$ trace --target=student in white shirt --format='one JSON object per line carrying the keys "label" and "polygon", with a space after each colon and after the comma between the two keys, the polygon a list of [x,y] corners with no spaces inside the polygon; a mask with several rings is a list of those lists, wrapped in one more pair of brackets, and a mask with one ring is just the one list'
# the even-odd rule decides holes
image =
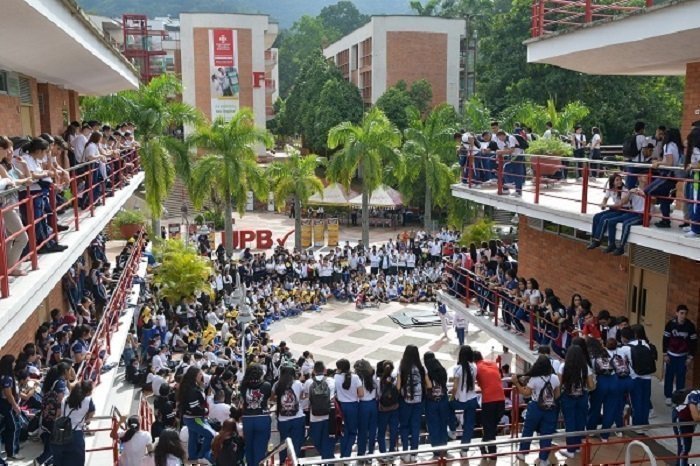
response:
{"label": "student in white shirt", "polygon": [[91,133],[91,128],[87,125],[83,125],[80,132],[74,137],[69,141],[73,149],[73,152],[77,163],[80,164],[86,161],[84,157],[84,151],[88,142],[88,138]]}
{"label": "student in white shirt", "polygon": [[122,447],[122,451],[119,458],[119,466],[141,466],[143,461],[149,453],[153,450],[153,446],[150,433],[145,431],[140,430],[140,421],[139,417],[134,415],[129,417],[126,423],[126,429],[119,433],[119,437]]}
{"label": "student in white shirt", "polygon": [[455,431],[456,425],[454,425],[455,411],[459,410],[463,410],[463,431],[461,439],[461,444],[466,444],[470,443],[474,432],[474,428],[476,421],[476,412],[479,407],[478,397],[476,391],[476,384],[477,368],[474,362],[474,354],[471,347],[466,345],[460,347],[457,363],[453,370],[452,377],[452,392],[453,402],[450,404],[453,412],[453,424],[450,429]]}
{"label": "student in white shirt", "polygon": [[378,416],[377,397],[377,386],[374,375],[374,370],[368,361],[361,359],[354,364],[354,368],[356,373],[362,382],[364,390],[364,394],[360,397],[358,415],[358,429],[357,452],[357,456],[369,455],[373,454],[377,435],[377,420]]}
{"label": "student in white shirt", "polygon": [[364,395],[365,391],[361,381],[358,375],[351,373],[349,360],[345,359],[341,359],[336,362],[336,372],[334,379],[336,393],[336,397],[341,406],[344,418],[345,430],[340,441],[340,450],[341,458],[349,458],[352,452],[352,448],[355,443],[358,431],[359,401]]}
{"label": "student in white shirt", "polygon": [[[293,442],[297,456],[301,456],[301,447],[303,446],[305,435],[305,422],[304,413],[300,403],[302,396],[303,383],[296,379],[296,368],[288,365],[283,365],[280,369],[280,374],[279,379],[272,389],[271,401],[276,403],[277,408],[278,426],[280,438],[291,438]],[[287,457],[287,453],[285,449],[280,455],[280,464],[284,464]]]}
{"label": "student in white shirt", "polygon": [[95,413],[95,406],[92,400],[92,382],[88,381],[83,381],[74,386],[68,397],[64,398],[61,408],[61,413],[56,417],[67,416],[71,421],[71,426],[73,430],[72,437],[72,442],[66,445],[52,445],[53,461],[54,465],[59,466],[85,466],[85,441],[83,429],[86,421],[89,421]]}
{"label": "student in white shirt", "polygon": [[216,394],[215,392],[213,403],[210,404],[209,414],[209,418],[214,419],[222,423],[230,418],[230,412],[231,408],[230,404],[225,403],[225,392],[222,390],[217,390]]}
{"label": "student in white shirt", "polygon": [[[649,413],[651,409],[651,384],[653,373],[639,373],[644,365],[642,357],[643,352],[649,354],[653,353],[647,339],[644,327],[639,324],[635,324],[626,329],[622,329],[622,337],[624,342],[627,338],[627,345],[630,350],[631,361],[630,368],[630,376],[632,379],[631,403],[632,411],[632,425],[645,425],[649,424]],[[635,347],[646,347],[646,351],[640,348]]]}
{"label": "student in white shirt", "polygon": [[315,390],[319,393],[325,391],[325,386],[328,390],[329,410],[331,401],[335,395],[335,383],[333,379],[325,376],[326,370],[323,361],[315,361],[313,369],[313,376],[304,383],[302,398],[309,400],[310,409],[309,420],[310,425],[309,430],[309,435],[315,448],[321,455],[322,459],[329,459],[334,457],[333,453],[335,442],[335,438],[329,435],[329,414],[315,414],[313,405],[310,397]]}
{"label": "student in white shirt", "polygon": [[[592,135],[590,143],[590,160],[601,160],[602,158],[601,153],[602,137],[600,133],[600,129],[597,127],[592,127]],[[599,163],[592,162],[590,165],[590,169],[591,177],[595,179],[597,177],[604,176],[605,171]]]}

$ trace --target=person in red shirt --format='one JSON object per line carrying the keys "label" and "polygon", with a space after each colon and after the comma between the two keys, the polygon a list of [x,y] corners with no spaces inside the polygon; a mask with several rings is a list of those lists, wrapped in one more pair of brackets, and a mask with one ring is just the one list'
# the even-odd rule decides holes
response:
{"label": "person in red shirt", "polygon": [[601,334],[599,325],[597,320],[591,311],[587,310],[584,315],[584,323],[582,329],[582,334],[585,338],[589,336],[599,340],[601,339]]}
{"label": "person in red shirt", "polygon": [[[483,360],[476,361],[477,368],[476,375],[476,381],[481,390],[482,397],[481,412],[481,421],[483,428],[483,433],[482,442],[491,441],[496,439],[498,424],[505,410],[505,393],[503,387],[500,369],[496,362]],[[495,459],[496,450],[496,446],[489,446],[482,449],[482,454],[487,454],[487,450],[492,459]]]}

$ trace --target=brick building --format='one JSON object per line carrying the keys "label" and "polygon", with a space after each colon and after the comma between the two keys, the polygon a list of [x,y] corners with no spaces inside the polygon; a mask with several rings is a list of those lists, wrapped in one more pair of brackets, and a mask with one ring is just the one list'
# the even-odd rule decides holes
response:
{"label": "brick building", "polygon": [[465,20],[415,16],[372,16],[369,22],[325,48],[323,52],[325,57],[332,59],[346,79],[358,86],[366,105],[374,104],[387,89],[402,80],[409,84],[424,78],[432,84],[433,105],[446,102],[459,109],[462,67],[461,50],[465,29]]}
{"label": "brick building", "polygon": [[223,117],[227,120],[239,108],[248,107],[253,110],[257,125],[265,127],[266,120],[273,116],[272,106],[278,95],[277,49],[272,48],[278,32],[277,23],[271,23],[267,15],[183,13],[180,17],[180,50],[184,91],[183,101],[200,109],[207,118]]}

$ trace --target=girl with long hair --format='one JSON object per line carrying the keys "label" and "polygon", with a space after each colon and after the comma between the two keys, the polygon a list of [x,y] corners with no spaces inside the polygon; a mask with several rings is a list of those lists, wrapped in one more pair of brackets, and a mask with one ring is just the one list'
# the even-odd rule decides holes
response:
{"label": "girl with long hair", "polygon": [[63,400],[61,411],[58,417],[65,416],[70,417],[72,431],[72,442],[66,445],[60,445],[52,444],[51,448],[53,455],[53,464],[56,466],[84,466],[85,462],[85,442],[83,428],[85,424],[95,413],[95,406],[92,400],[92,382],[88,381],[84,381],[75,385],[70,392],[69,396]]}
{"label": "girl with long hair", "polygon": [[[522,438],[531,437],[536,430],[542,436],[553,434],[556,430],[556,424],[558,416],[558,400],[560,392],[560,381],[553,368],[549,358],[545,355],[540,355],[528,372],[521,376],[513,374],[512,381],[514,386],[522,396],[531,398],[527,408],[527,412],[522,433]],[[539,444],[540,449],[538,466],[548,466],[549,447],[552,443],[551,439],[540,439]],[[529,451],[531,441],[524,441],[520,443],[520,452]],[[516,458],[521,461],[525,460],[525,453],[517,453]]]}
{"label": "girl with long hair", "polygon": [[671,211],[670,207],[673,201],[670,192],[676,188],[677,179],[669,179],[666,177],[680,177],[682,170],[658,169],[659,166],[674,167],[681,167],[683,164],[683,156],[684,148],[679,129],[675,128],[670,128],[666,130],[663,142],[663,154],[662,159],[653,161],[651,165],[655,172],[664,177],[661,178],[654,177],[648,185],[644,188],[644,192],[648,195],[658,197],[662,219],[655,224],[657,227],[666,228],[670,227],[671,223],[670,219]]}
{"label": "girl with long hair", "polygon": [[[4,224],[8,235],[19,234],[6,248],[7,265],[8,269],[14,266],[19,260],[28,241],[28,236],[27,232],[23,232],[19,233],[24,227],[20,214],[19,209],[16,207],[12,209],[6,209],[3,213]],[[31,178],[26,176],[20,171],[14,168],[13,163],[13,143],[5,136],[0,136],[0,187],[7,189],[25,185],[31,182]],[[18,202],[18,193],[5,195],[3,199],[6,206],[10,206]],[[27,273],[18,268],[10,273],[14,276],[21,276]]]}
{"label": "girl with long hair", "polygon": [[[414,345],[407,345],[399,365],[396,386],[401,395],[399,401],[399,422],[402,445],[404,451],[418,449],[421,419],[423,412],[424,391],[432,389],[432,384],[428,378],[420,358],[418,348]],[[403,455],[406,461],[415,459],[415,454]]]}
{"label": "girl with long hair", "polygon": [[640,324],[636,324],[629,327],[632,334],[632,340],[628,342],[632,357],[631,362],[632,392],[631,390],[632,425],[645,425],[649,424],[649,413],[651,409],[651,380],[654,374],[639,374],[635,369],[635,365],[639,370],[639,365],[634,361],[637,357],[635,353],[641,354],[640,348],[634,347],[646,347],[651,350],[644,326]]}
{"label": "girl with long hair", "polygon": [[[271,402],[276,403],[279,435],[281,439],[291,438],[293,442],[297,456],[301,455],[301,449],[305,436],[305,417],[300,402],[303,389],[303,383],[296,378],[296,368],[289,365],[283,365],[280,369],[280,375],[278,380],[272,389]],[[280,464],[284,464],[287,457],[286,449],[280,452]]]}
{"label": "girl with long hair", "polygon": [[396,377],[393,375],[394,371],[394,366],[392,362],[388,360],[384,360],[377,363],[378,411],[378,427],[377,438],[379,451],[384,454],[387,450],[386,445],[386,430],[389,429],[389,452],[395,451],[397,446],[399,423],[399,394],[396,388]]}
{"label": "girl with long hair", "polygon": [[271,384],[263,379],[264,374],[262,367],[258,364],[251,364],[247,366],[239,388],[240,396],[243,402],[242,419],[244,437],[246,441],[245,455],[247,464],[258,464],[265,457],[271,433],[271,421],[268,401],[271,395]]}
{"label": "girl with long hair", "polygon": [[141,466],[143,460],[153,448],[150,433],[140,430],[140,420],[138,416],[132,415],[127,420],[125,425],[126,429],[118,435],[122,446],[122,450],[119,460],[119,466]]}
{"label": "girl with long hair", "polygon": [[448,440],[447,431],[450,415],[450,408],[447,393],[447,372],[440,362],[436,358],[434,352],[426,352],[424,355],[424,361],[427,377],[431,381],[432,388],[426,392],[426,403],[425,407],[427,415],[426,420],[430,442],[432,446],[439,446],[446,445]]}
{"label": "girl with long hair", "polygon": [[334,380],[336,391],[336,396],[341,408],[344,420],[344,431],[340,440],[340,453],[342,458],[349,458],[358,435],[359,409],[359,402],[365,393],[364,387],[361,380],[358,375],[352,373],[349,361],[346,359],[341,359],[336,362],[336,372],[334,376]]}
{"label": "girl with long hair", "polygon": [[374,375],[375,371],[367,360],[362,359],[355,362],[354,367],[355,372],[361,380],[364,390],[364,394],[360,399],[359,406],[358,429],[357,452],[358,456],[369,454],[373,454],[377,435],[377,419],[378,415],[377,398],[377,389]]}
{"label": "girl with long hair", "polygon": [[[624,427],[624,423],[623,416],[625,403],[629,396],[632,390],[632,380],[630,376],[631,358],[630,348],[626,345],[618,344],[617,338],[608,338],[606,345],[606,350],[610,356],[615,374],[615,381],[614,388],[611,392],[610,397],[613,398],[612,405],[613,417],[616,427]],[[620,332],[625,329],[621,327]]]}
{"label": "girl with long hair", "polygon": [[[624,181],[622,175],[618,173],[611,174],[606,184],[604,198],[600,206],[602,210],[594,215],[592,225],[591,241],[587,247],[589,249],[595,249],[601,245],[603,236],[606,230],[607,220],[620,215],[622,209],[626,208],[628,190],[624,185]],[[608,201],[612,201],[612,204],[608,206]]]}
{"label": "girl with long hair", "polygon": [[215,466],[242,466],[245,464],[244,457],[244,441],[238,433],[236,421],[231,418],[223,422],[222,427],[212,443],[212,456],[215,461]]}
{"label": "girl with long hair", "polygon": [[[617,405],[617,398],[615,397],[617,380],[611,356],[598,339],[590,337],[585,340],[593,371],[596,378],[596,388],[590,394],[590,405],[587,426],[588,430],[596,430],[598,425],[602,423],[602,428],[607,429],[611,427],[614,421]],[[601,438],[606,440],[610,434],[601,434]]]}
{"label": "girl with long hair", "polygon": [[186,454],[180,440],[178,431],[168,428],[162,431],[153,453],[155,466],[180,466],[184,464]]}
{"label": "girl with long hair", "polygon": [[463,410],[463,418],[462,422],[463,430],[461,441],[462,445],[470,443],[472,438],[476,421],[476,412],[479,407],[478,399],[476,391],[476,384],[477,368],[475,362],[475,357],[472,347],[465,345],[460,348],[457,362],[452,377],[452,394],[453,402],[451,403],[452,413],[451,430],[456,430],[457,425],[456,415],[456,411]]}
{"label": "girl with long hair", "polygon": [[176,403],[184,424],[188,429],[189,438],[188,443],[188,459],[192,461],[204,459],[211,462],[211,443],[215,434],[208,421],[209,410],[204,393],[204,373],[196,366],[190,366],[183,376],[176,394]]}
{"label": "girl with long hair", "polygon": [[[567,350],[564,364],[560,366],[561,384],[561,406],[566,432],[573,432],[582,431],[586,428],[588,404],[588,392],[596,388],[592,372],[589,369],[585,354],[578,345],[573,345]],[[570,458],[579,450],[582,439],[579,435],[566,437],[567,449],[560,451],[563,455]]]}
{"label": "girl with long hair", "polygon": [[14,376],[15,355],[4,355],[0,360],[0,413],[3,417],[2,424],[4,428],[2,432],[2,439],[8,460],[18,459],[20,444],[19,438],[21,429],[20,420],[19,392],[17,386],[17,382]]}
{"label": "girl with long hair", "polygon": [[75,376],[73,369],[69,363],[65,362],[60,362],[47,371],[42,387],[42,402],[40,422],[41,426],[41,431],[40,435],[43,445],[43,452],[34,460],[38,464],[43,464],[51,458],[51,453],[50,434],[53,428],[55,418],[60,415],[60,410],[64,397],[70,393],[69,383],[68,379]]}

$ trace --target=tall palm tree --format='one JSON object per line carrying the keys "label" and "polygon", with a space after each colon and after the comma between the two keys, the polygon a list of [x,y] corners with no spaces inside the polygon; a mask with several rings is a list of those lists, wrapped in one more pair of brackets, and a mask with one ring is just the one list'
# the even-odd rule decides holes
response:
{"label": "tall palm tree", "polygon": [[229,256],[233,253],[233,231],[232,218],[234,207],[243,216],[248,192],[252,191],[258,198],[267,194],[267,182],[257,163],[256,146],[263,144],[267,146],[272,145],[272,138],[267,131],[256,127],[253,112],[248,107],[237,111],[229,123],[218,117],[211,125],[200,125],[188,139],[188,143],[203,151],[205,155],[195,161],[192,169],[189,187],[190,198],[197,209],[208,201],[213,191],[223,201],[226,251]]}
{"label": "tall palm tree", "polygon": [[382,183],[383,169],[384,164],[391,161],[395,161],[398,157],[396,150],[401,142],[401,134],[380,109],[375,107],[365,114],[359,125],[355,125],[349,122],[343,122],[329,130],[327,146],[332,150],[340,147],[339,151],[333,155],[329,167],[329,178],[333,181],[337,181],[348,187],[354,175],[358,171],[362,181],[362,238],[365,248],[369,243],[369,200],[372,192]]}
{"label": "tall palm tree", "polygon": [[312,155],[302,157],[297,149],[287,145],[287,152],[290,156],[283,162],[274,162],[267,170],[268,179],[272,185],[272,189],[277,207],[282,207],[288,197],[293,196],[295,219],[295,249],[301,249],[301,208],[314,193],[322,193],[324,186],[315,172],[318,167],[325,164],[325,159]]}
{"label": "tall palm tree", "polygon": [[163,212],[163,203],[167,197],[177,175],[186,178],[189,168],[190,158],[185,146],[181,141],[172,136],[172,130],[187,124],[196,124],[202,120],[202,115],[197,109],[173,98],[182,93],[182,83],[174,74],[164,74],[143,85],[137,90],[121,92],[108,96],[87,99],[83,101],[86,111],[85,116],[113,123],[124,121],[132,121],[136,127],[136,137],[141,146],[139,152],[141,164],[145,174],[145,192],[146,204],[151,212],[154,234],[159,231],[160,218]]}
{"label": "tall palm tree", "polygon": [[449,189],[451,184],[456,182],[457,177],[451,166],[455,158],[454,138],[456,115],[453,108],[445,103],[433,109],[424,121],[415,109],[407,110],[409,118],[409,126],[404,132],[404,141],[403,149],[404,161],[402,165],[405,169],[401,175],[403,185],[413,185],[420,176],[424,176],[425,190],[424,224],[426,231],[432,229],[432,208],[434,203],[444,204],[450,195]]}

